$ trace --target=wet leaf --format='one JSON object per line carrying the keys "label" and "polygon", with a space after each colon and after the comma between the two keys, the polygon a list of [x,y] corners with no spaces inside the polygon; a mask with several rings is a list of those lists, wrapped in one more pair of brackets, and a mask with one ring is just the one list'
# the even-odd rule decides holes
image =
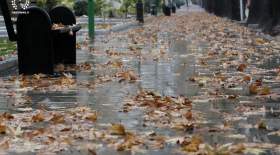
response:
{"label": "wet leaf", "polygon": [[123,136],[126,135],[125,127],[121,124],[112,124],[111,128],[110,129],[112,135],[119,135]]}
{"label": "wet leaf", "polygon": [[271,94],[270,88],[268,87],[264,87],[260,89],[260,95],[267,95]]}
{"label": "wet leaf", "polygon": [[1,115],[0,114],[0,119],[9,120],[15,119],[13,118],[15,117],[11,114],[6,112],[4,113]]}
{"label": "wet leaf", "polygon": [[237,71],[244,72],[247,66],[246,64],[240,64],[237,69]]}
{"label": "wet leaf", "polygon": [[124,81],[135,82],[138,78],[138,76],[132,71],[124,71],[126,72],[121,72],[116,74],[117,77],[122,79],[119,80],[121,81],[119,82]]}
{"label": "wet leaf", "polygon": [[192,113],[193,112],[189,111],[185,114],[185,118],[189,120],[192,120],[193,119],[192,114]]}
{"label": "wet leaf", "polygon": [[252,84],[249,86],[249,90],[250,94],[254,95],[257,94],[258,94],[258,86],[254,84]]}
{"label": "wet leaf", "polygon": [[85,119],[93,122],[96,122],[97,118],[97,113],[96,112],[94,113],[90,113],[85,116]]}
{"label": "wet leaf", "polygon": [[217,146],[213,147],[207,144],[206,143],[205,149],[207,153],[207,155],[230,155],[231,153],[230,149],[229,151],[230,144],[226,144],[219,146]]}
{"label": "wet leaf", "polygon": [[266,43],[266,41],[265,40],[261,38],[257,38],[255,41],[257,45],[262,45]]}
{"label": "wet leaf", "polygon": [[63,115],[59,114],[54,114],[52,118],[49,120],[55,124],[65,123],[65,120]]}
{"label": "wet leaf", "polygon": [[242,144],[238,144],[231,149],[232,152],[238,154],[243,154],[246,149],[245,145],[241,143]]}
{"label": "wet leaf", "polygon": [[39,113],[33,116],[32,117],[32,121],[35,122],[41,122],[45,120],[45,118],[42,112],[39,112]]}
{"label": "wet leaf", "polygon": [[182,142],[181,146],[183,151],[190,152],[198,152],[199,150],[200,143],[201,144],[203,143],[202,139],[198,136],[193,136],[190,141],[186,141],[186,140]]}
{"label": "wet leaf", "polygon": [[267,125],[266,125],[265,121],[261,120],[263,121],[260,121],[257,125],[258,129],[266,130],[267,129]]}
{"label": "wet leaf", "polygon": [[6,150],[10,148],[10,145],[9,140],[2,140],[4,141],[0,142],[0,150]]}
{"label": "wet leaf", "polygon": [[0,134],[6,134],[6,133],[7,128],[6,125],[2,125],[1,123],[0,128]]}
{"label": "wet leaf", "polygon": [[249,76],[244,76],[243,79],[244,81],[249,82],[250,82],[252,78]]}

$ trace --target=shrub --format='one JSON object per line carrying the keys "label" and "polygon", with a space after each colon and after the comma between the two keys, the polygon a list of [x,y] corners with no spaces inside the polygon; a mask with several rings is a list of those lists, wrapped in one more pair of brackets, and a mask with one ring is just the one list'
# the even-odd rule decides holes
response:
{"label": "shrub", "polygon": [[88,2],[85,0],[77,0],[74,4],[74,8],[73,6],[74,11],[77,16],[87,15],[88,6]]}

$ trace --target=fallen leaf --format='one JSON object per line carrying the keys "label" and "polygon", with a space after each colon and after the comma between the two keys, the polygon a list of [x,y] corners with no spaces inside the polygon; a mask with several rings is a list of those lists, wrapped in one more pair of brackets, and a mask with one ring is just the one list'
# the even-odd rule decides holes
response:
{"label": "fallen leaf", "polygon": [[86,115],[85,118],[87,120],[94,122],[96,122],[97,118],[97,113],[95,112],[96,113],[91,113]]}
{"label": "fallen leaf", "polygon": [[6,125],[0,125],[0,134],[6,134],[6,129],[7,129]]}
{"label": "fallen leaf", "polygon": [[42,112],[39,112],[39,113],[33,116],[32,117],[32,122],[41,122],[45,120],[45,118]]}
{"label": "fallen leaf", "polygon": [[237,71],[244,72],[245,68],[246,70],[247,65],[245,64],[240,64],[237,69]]}
{"label": "fallen leaf", "polygon": [[125,127],[121,124],[112,124],[111,128],[110,129],[112,135],[123,135],[121,136],[126,135]]}
{"label": "fallen leaf", "polygon": [[202,139],[198,136],[193,136],[191,139],[191,141],[183,141],[181,145],[182,147],[183,151],[190,152],[195,152],[199,151],[199,147],[201,143],[202,144],[203,143]]}
{"label": "fallen leaf", "polygon": [[0,150],[5,150],[9,149],[10,145],[8,140],[5,140],[1,142],[0,145]]}
{"label": "fallen leaf", "polygon": [[268,87],[264,87],[260,89],[260,95],[267,95],[271,94],[270,88]]}
{"label": "fallen leaf", "polygon": [[192,113],[193,112],[189,111],[185,113],[185,118],[189,120],[192,120],[193,119],[192,114]]}
{"label": "fallen leaf", "polygon": [[257,124],[257,128],[262,130],[266,130],[267,129],[267,125],[266,125],[265,121],[261,120],[263,121],[261,121]]}
{"label": "fallen leaf", "polygon": [[254,95],[257,94],[258,94],[258,86],[254,85],[256,84],[252,84],[249,86],[249,90],[250,94]]}
{"label": "fallen leaf", "polygon": [[248,76],[244,76],[243,78],[243,81],[250,82],[251,81],[251,77],[247,75]]}
{"label": "fallen leaf", "polygon": [[54,114],[52,118],[49,120],[55,124],[65,123],[65,120],[63,115],[59,114]]}

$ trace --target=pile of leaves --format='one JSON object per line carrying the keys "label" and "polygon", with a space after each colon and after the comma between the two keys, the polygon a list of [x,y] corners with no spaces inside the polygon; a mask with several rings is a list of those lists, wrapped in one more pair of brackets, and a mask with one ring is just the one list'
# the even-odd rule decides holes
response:
{"label": "pile of leaves", "polygon": [[136,108],[144,108],[145,115],[144,116],[144,122],[143,126],[152,126],[164,128],[171,128],[180,130],[185,131],[189,131],[194,129],[195,125],[195,118],[192,112],[192,103],[189,99],[182,96],[177,97],[165,96],[161,96],[160,94],[149,91],[140,91],[134,99],[128,101],[123,105],[122,112],[128,112]]}

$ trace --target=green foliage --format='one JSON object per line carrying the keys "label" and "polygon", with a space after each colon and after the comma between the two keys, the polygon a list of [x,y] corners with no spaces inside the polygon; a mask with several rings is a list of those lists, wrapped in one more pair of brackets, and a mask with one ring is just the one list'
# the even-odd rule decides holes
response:
{"label": "green foliage", "polygon": [[128,13],[135,13],[135,7],[137,0],[122,0],[122,2],[121,11],[126,14],[125,15],[126,17]]}
{"label": "green foliage", "polygon": [[38,6],[46,9],[49,10],[55,6],[58,5],[64,5],[70,8],[74,7],[73,6],[74,0],[37,0],[36,3]]}
{"label": "green foliage", "polygon": [[46,0],[45,7],[48,11],[49,10],[51,9],[58,4],[58,0]]}
{"label": "green foliage", "polygon": [[70,8],[73,8],[74,4],[74,0],[59,0],[60,2],[60,4],[64,5]]}
{"label": "green foliage", "polygon": [[102,15],[102,12],[103,10],[106,6],[106,4],[104,0],[95,0],[95,14],[98,15]]}
{"label": "green foliage", "polygon": [[0,38],[0,56],[1,56],[5,55],[10,54],[15,51],[16,51],[16,43],[8,41],[8,40],[4,38]]}
{"label": "green foliage", "polygon": [[88,5],[88,4],[87,0],[77,0],[74,4],[73,8],[76,15],[78,16],[87,15]]}

